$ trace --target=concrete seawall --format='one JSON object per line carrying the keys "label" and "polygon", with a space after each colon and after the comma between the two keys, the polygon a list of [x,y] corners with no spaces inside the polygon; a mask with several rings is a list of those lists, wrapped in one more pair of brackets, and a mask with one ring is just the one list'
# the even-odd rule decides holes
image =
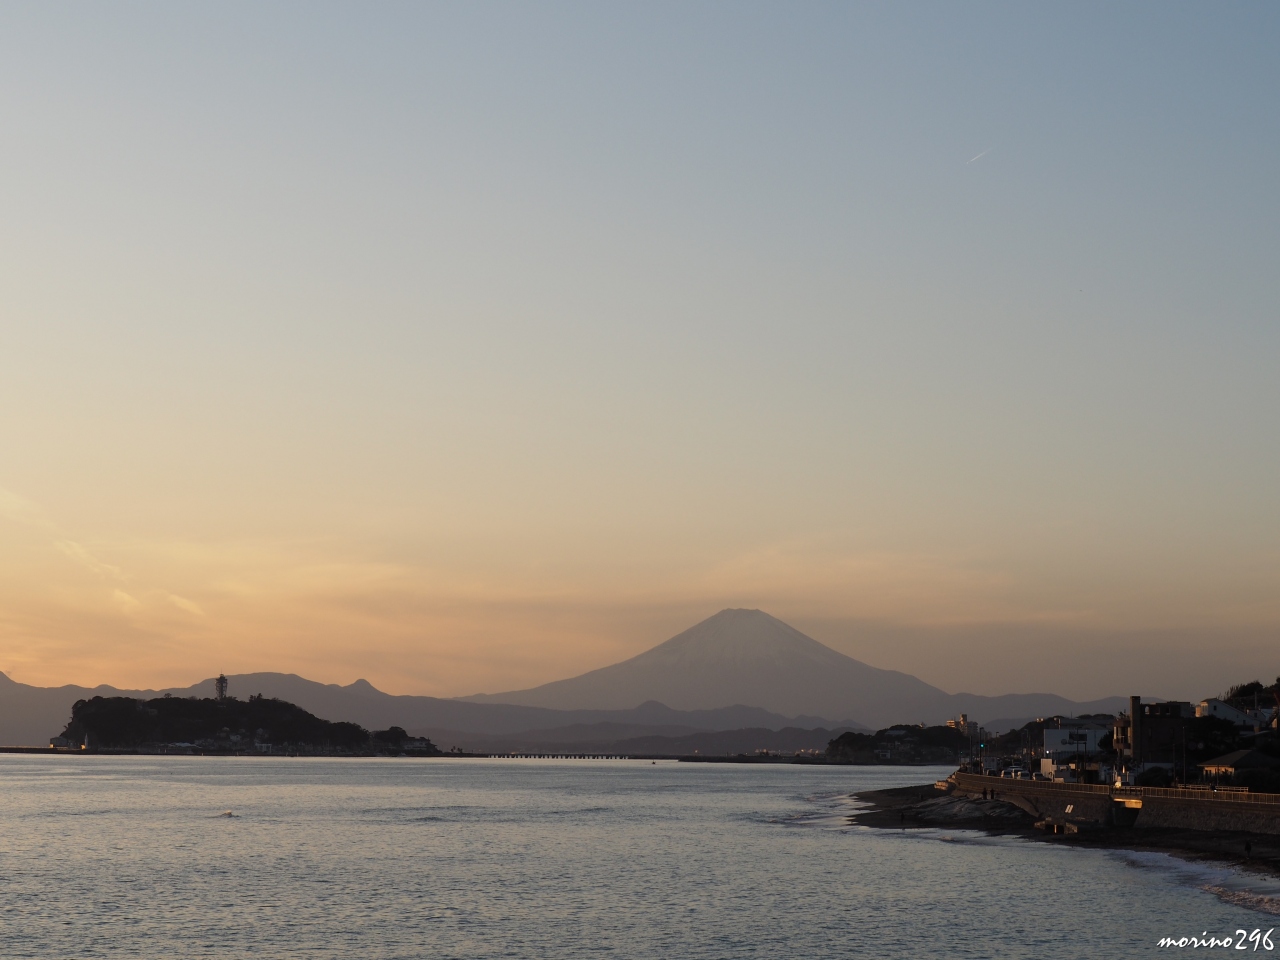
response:
{"label": "concrete seawall", "polygon": [[1170,828],[1209,831],[1238,831],[1280,835],[1280,796],[1237,794],[1231,799],[1221,796],[1187,796],[1191,791],[1138,788],[1115,788],[1106,786],[1005,779],[957,772],[951,779],[955,785],[954,792],[974,797],[994,791],[999,799],[1015,804],[1037,817],[1074,817],[1088,819],[1109,826],[1131,826],[1135,828]]}

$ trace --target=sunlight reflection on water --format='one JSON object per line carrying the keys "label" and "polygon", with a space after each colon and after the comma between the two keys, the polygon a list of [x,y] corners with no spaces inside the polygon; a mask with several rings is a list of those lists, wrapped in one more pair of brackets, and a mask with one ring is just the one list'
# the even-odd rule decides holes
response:
{"label": "sunlight reflection on water", "polygon": [[0,762],[6,795],[0,820],[0,954],[6,957],[575,958],[602,954],[630,958],[1040,957],[1155,956],[1157,940],[1189,926],[1222,932],[1264,924],[1276,889],[1270,881],[1154,855],[1068,849],[952,830],[875,830],[847,824],[853,790],[933,781],[946,770],[570,761],[362,760],[6,756]]}

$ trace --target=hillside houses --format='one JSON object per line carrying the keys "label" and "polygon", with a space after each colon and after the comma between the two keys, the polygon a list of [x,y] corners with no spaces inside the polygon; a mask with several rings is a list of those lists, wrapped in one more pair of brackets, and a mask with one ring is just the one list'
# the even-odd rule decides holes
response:
{"label": "hillside houses", "polygon": [[1237,687],[1220,697],[1198,701],[1147,701],[1131,696],[1128,711],[1114,715],[1042,718],[995,738],[983,738],[981,756],[974,756],[970,768],[1020,778],[1097,783],[1121,782],[1150,786],[1197,782],[1280,792],[1280,732],[1276,725],[1278,684],[1268,687],[1256,682]]}

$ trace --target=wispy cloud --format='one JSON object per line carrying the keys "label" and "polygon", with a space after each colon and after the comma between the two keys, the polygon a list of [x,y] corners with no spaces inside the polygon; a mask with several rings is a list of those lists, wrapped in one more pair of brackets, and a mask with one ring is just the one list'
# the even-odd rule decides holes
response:
{"label": "wispy cloud", "polygon": [[[163,619],[165,607],[174,608],[192,616],[205,617],[207,612],[195,601],[159,587],[144,576],[141,583],[122,567],[102,560],[83,544],[66,536],[58,524],[49,519],[39,505],[4,487],[0,487],[0,518],[20,523],[46,536],[56,551],[79,567],[108,582],[108,593],[98,595],[106,600],[108,607],[133,619],[145,612]],[[119,588],[130,583],[131,593]]]}
{"label": "wispy cloud", "polygon": [[121,611],[127,614],[136,613],[142,609],[143,604],[130,594],[122,590],[117,589],[112,592],[112,600]]}
{"label": "wispy cloud", "polygon": [[70,540],[56,540],[55,545],[62,553],[97,574],[117,580],[126,579],[123,572],[119,567],[99,561],[85,546]]}
{"label": "wispy cloud", "polygon": [[168,599],[173,605],[186,612],[198,616],[205,616],[205,611],[196,603],[184,597],[174,594],[168,594]]}
{"label": "wispy cloud", "polygon": [[34,503],[3,487],[0,487],[0,516],[13,521],[44,526],[49,526],[38,506]]}

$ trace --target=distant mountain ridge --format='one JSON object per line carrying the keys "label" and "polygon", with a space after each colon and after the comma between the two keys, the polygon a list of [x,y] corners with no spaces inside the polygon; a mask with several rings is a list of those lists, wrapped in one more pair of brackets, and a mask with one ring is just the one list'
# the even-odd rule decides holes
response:
{"label": "distant mountain ridge", "polygon": [[[599,742],[627,737],[678,736],[691,733],[755,727],[776,730],[791,726],[833,726],[822,718],[786,717],[757,708],[737,705],[711,710],[677,711],[654,701],[623,710],[555,710],[515,705],[469,703],[461,700],[385,694],[363,679],[344,686],[319,683],[292,674],[259,673],[228,676],[231,694],[243,699],[255,694],[287,700],[328,721],[352,721],[372,730],[400,726],[413,734],[427,736],[445,748],[476,743],[478,734],[489,739],[538,731],[571,730],[571,736],[552,739]],[[44,745],[67,724],[73,703],[83,698],[122,696],[149,699],[166,695],[207,698],[215,695],[213,677],[187,687],[156,690],[131,690],[102,685],[92,688],[73,685],[49,688],[21,684],[0,673],[0,745]]]}
{"label": "distant mountain ridge", "polygon": [[965,693],[949,694],[908,674],[872,667],[828,647],[760,610],[725,609],[665,642],[626,661],[530,689],[464,698],[474,703],[513,704],[563,710],[614,707],[655,700],[679,710],[708,709],[733,703],[749,703],[778,714],[848,718],[874,729],[901,722],[937,724],[964,712],[980,724],[994,718],[1117,711],[1128,705],[1120,696],[1080,704],[1052,694],[1014,694],[992,697]]}
{"label": "distant mountain ridge", "polygon": [[[867,665],[830,648],[759,610],[724,610],[646,652],[621,663],[527,690],[454,699],[386,694],[363,679],[344,685],[318,683],[293,674],[263,673],[230,675],[231,694],[245,699],[254,693],[289,701],[326,720],[355,722],[371,730],[398,726],[447,748],[453,745],[517,743],[533,745],[652,743],[709,732],[756,729],[780,731],[785,728],[878,729],[897,723],[940,723],[962,712],[980,724],[1003,718],[1116,712],[1128,706],[1120,696],[1080,704],[1052,694],[1015,694],[995,697],[947,693],[912,676]],[[42,688],[19,683],[0,673],[0,745],[42,745],[64,728],[76,700],[100,696],[214,696],[212,677],[184,689],[125,690],[107,686]]]}

